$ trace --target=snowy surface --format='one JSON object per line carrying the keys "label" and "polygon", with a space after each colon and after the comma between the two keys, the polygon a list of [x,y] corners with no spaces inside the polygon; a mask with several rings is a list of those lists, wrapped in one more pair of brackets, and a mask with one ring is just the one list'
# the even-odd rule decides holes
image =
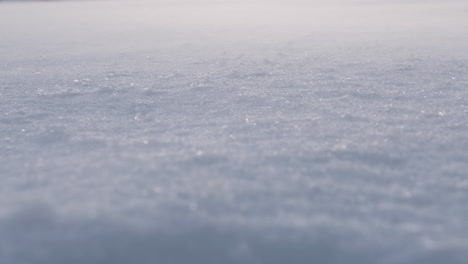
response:
{"label": "snowy surface", "polygon": [[468,247],[468,4],[463,1],[331,1],[277,1],[252,3],[211,1],[89,1],[81,2],[29,2],[0,4],[0,264],[137,263],[141,264],[224,263],[247,264],[251,263],[390,264],[432,263],[467,264]]}

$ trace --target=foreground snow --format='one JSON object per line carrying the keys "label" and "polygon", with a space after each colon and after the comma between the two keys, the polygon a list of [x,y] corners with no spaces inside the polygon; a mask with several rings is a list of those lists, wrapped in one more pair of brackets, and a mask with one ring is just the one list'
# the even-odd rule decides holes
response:
{"label": "foreground snow", "polygon": [[182,3],[106,1],[96,2],[3,3],[0,7],[0,229],[0,264],[36,263],[356,263],[465,263],[468,258],[468,136],[468,31],[467,4],[460,2],[402,3],[384,4],[377,1],[324,4],[316,2],[280,3]]}

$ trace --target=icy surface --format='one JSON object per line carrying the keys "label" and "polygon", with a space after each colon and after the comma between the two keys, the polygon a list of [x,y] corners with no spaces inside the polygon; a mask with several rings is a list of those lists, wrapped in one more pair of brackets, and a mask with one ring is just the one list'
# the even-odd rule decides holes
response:
{"label": "icy surface", "polygon": [[33,2],[0,4],[0,264],[137,263],[141,264],[222,263],[309,263],[467,264],[468,255],[468,5],[463,1],[371,1],[293,2],[148,1]]}

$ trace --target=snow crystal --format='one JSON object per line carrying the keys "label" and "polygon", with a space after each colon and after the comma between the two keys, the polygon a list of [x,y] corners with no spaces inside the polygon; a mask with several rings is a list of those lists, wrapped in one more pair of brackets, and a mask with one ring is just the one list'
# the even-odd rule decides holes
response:
{"label": "snow crystal", "polygon": [[267,1],[174,1],[71,1],[0,3],[0,264],[117,263],[304,263],[463,264],[468,258],[468,114],[468,15],[465,1]]}

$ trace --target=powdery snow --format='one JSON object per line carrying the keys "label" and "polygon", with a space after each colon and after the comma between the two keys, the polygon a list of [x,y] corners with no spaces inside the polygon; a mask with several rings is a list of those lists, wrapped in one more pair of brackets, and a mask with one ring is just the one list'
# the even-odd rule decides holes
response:
{"label": "powdery snow", "polygon": [[468,258],[468,15],[468,4],[460,1],[402,2],[365,1],[301,2],[246,2],[74,1],[67,2],[0,3],[0,264],[115,263],[167,264],[196,263],[331,263],[373,263],[394,264],[429,263],[463,264]]}

